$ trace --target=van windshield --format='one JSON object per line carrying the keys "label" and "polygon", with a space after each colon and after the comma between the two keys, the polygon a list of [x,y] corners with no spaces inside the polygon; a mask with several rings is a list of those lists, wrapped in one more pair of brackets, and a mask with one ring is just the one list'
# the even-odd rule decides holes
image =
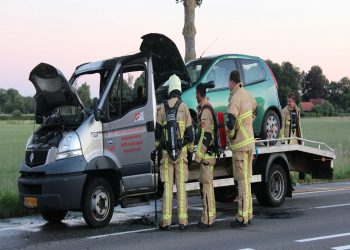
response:
{"label": "van windshield", "polygon": [[90,108],[92,104],[92,99],[96,97],[99,98],[107,82],[108,77],[110,76],[110,72],[107,70],[98,71],[86,72],[77,76],[72,83],[72,87],[76,89],[78,95],[85,108]]}
{"label": "van windshield", "polygon": [[194,61],[190,61],[187,65],[186,63],[186,68],[191,79],[192,83],[196,83],[201,77],[207,69],[209,67],[210,61],[211,60],[196,60]]}

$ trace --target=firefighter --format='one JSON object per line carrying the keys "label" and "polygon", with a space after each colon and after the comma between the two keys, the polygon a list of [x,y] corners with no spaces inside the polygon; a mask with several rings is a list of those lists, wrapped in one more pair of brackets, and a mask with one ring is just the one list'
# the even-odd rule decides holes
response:
{"label": "firefighter", "polygon": [[[300,121],[300,110],[296,104],[295,99],[295,94],[292,92],[288,94],[287,99],[287,105],[282,111],[282,123],[280,133],[280,138],[293,137],[297,137],[302,138],[302,131]],[[293,138],[286,141],[282,141],[282,143],[293,144],[298,144],[302,145],[304,143],[301,141]],[[305,174],[301,172],[299,172],[299,183],[304,183],[305,178]]]}
{"label": "firefighter", "polygon": [[235,220],[231,221],[231,227],[246,227],[251,221],[253,217],[252,199],[251,192],[251,182],[252,170],[253,152],[255,145],[252,122],[253,124],[253,112],[255,112],[256,106],[256,102],[249,92],[246,91],[240,81],[240,76],[239,71],[235,70],[230,73],[229,81],[230,95],[228,102],[227,131],[230,148],[232,152],[233,174],[234,178],[238,183],[238,211]]}
{"label": "firefighter", "polygon": [[[160,176],[164,186],[162,205],[162,219],[158,229],[163,230],[170,230],[170,226],[172,222],[173,185],[175,176],[177,192],[177,206],[179,225],[179,229],[183,230],[188,228],[187,200],[187,196],[185,188],[185,183],[188,179],[188,162],[187,157],[192,159],[193,150],[194,136],[191,116],[187,105],[181,101],[181,82],[178,76],[172,75],[169,79],[168,97],[166,101],[159,106],[157,110],[157,119],[155,135],[156,143],[156,148],[160,147],[162,154],[160,165]],[[174,124],[169,121],[169,117],[166,109],[173,108],[178,107],[173,118],[177,119],[175,122],[176,128],[169,127],[169,124]],[[171,139],[176,139],[176,149],[170,148],[171,143]],[[176,132],[169,137],[169,131],[174,131]]]}
{"label": "firefighter", "polygon": [[200,228],[205,228],[210,227],[213,225],[216,215],[216,210],[213,183],[213,174],[216,157],[214,145],[214,124],[214,113],[210,103],[206,97],[206,88],[205,84],[199,84],[196,88],[196,98],[199,105],[197,106],[198,112],[197,131],[198,145],[195,155],[195,162],[200,163],[200,182],[202,186],[202,197],[203,209],[201,219],[197,225]]}
{"label": "firefighter", "polygon": [[[300,124],[300,110],[296,104],[295,99],[295,94],[293,93],[289,93],[287,99],[287,105],[282,111],[282,122],[280,136],[281,138],[292,137],[297,137],[302,138],[302,132]],[[302,142],[295,139],[286,140],[288,144],[302,144]]]}

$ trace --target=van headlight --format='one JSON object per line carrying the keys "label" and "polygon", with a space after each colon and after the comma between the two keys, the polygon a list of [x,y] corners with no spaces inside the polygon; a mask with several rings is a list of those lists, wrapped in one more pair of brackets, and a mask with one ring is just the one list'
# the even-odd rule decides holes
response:
{"label": "van headlight", "polygon": [[80,142],[78,134],[75,132],[68,132],[64,137],[60,143],[58,147],[58,150],[56,160],[58,160],[72,157],[82,155],[81,143]]}
{"label": "van headlight", "polygon": [[31,134],[31,135],[28,139],[26,145],[26,151],[31,144],[33,139],[33,134]]}

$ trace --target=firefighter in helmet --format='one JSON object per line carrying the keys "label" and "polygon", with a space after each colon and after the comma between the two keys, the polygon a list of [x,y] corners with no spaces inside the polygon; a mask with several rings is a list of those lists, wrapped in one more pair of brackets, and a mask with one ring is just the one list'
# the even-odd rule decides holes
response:
{"label": "firefighter in helmet", "polygon": [[168,97],[157,109],[157,119],[155,135],[156,143],[156,147],[161,149],[162,154],[160,162],[160,176],[164,186],[162,205],[162,218],[159,227],[160,230],[169,230],[172,223],[173,184],[175,175],[177,194],[177,206],[179,225],[179,229],[183,230],[188,228],[187,199],[187,195],[185,187],[185,183],[188,179],[188,162],[187,157],[192,159],[194,138],[192,121],[189,110],[186,104],[181,101],[181,79],[176,75],[171,75],[168,81]]}

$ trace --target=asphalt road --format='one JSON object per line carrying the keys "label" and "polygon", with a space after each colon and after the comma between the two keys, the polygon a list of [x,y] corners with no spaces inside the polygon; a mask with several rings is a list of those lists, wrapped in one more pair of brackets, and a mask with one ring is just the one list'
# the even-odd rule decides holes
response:
{"label": "asphalt road", "polygon": [[35,249],[170,249],[337,249],[350,249],[350,182],[335,183],[314,185],[305,185],[297,187],[292,199],[286,199],[285,203],[280,208],[272,208],[262,207],[254,200],[254,216],[253,224],[247,228],[231,229],[229,223],[232,219],[236,209],[236,203],[232,204],[217,203],[217,220],[213,228],[202,230],[196,228],[195,223],[199,220],[201,209],[201,200],[197,197],[190,197],[189,215],[192,225],[189,230],[179,231],[175,225],[170,232],[159,231],[151,226],[154,215],[154,204],[133,208],[124,209],[116,208],[111,224],[105,229],[91,229],[86,226],[79,213],[70,213],[63,223],[57,224],[47,224],[40,217],[34,216],[17,219],[0,220],[0,249],[22,248]]}

